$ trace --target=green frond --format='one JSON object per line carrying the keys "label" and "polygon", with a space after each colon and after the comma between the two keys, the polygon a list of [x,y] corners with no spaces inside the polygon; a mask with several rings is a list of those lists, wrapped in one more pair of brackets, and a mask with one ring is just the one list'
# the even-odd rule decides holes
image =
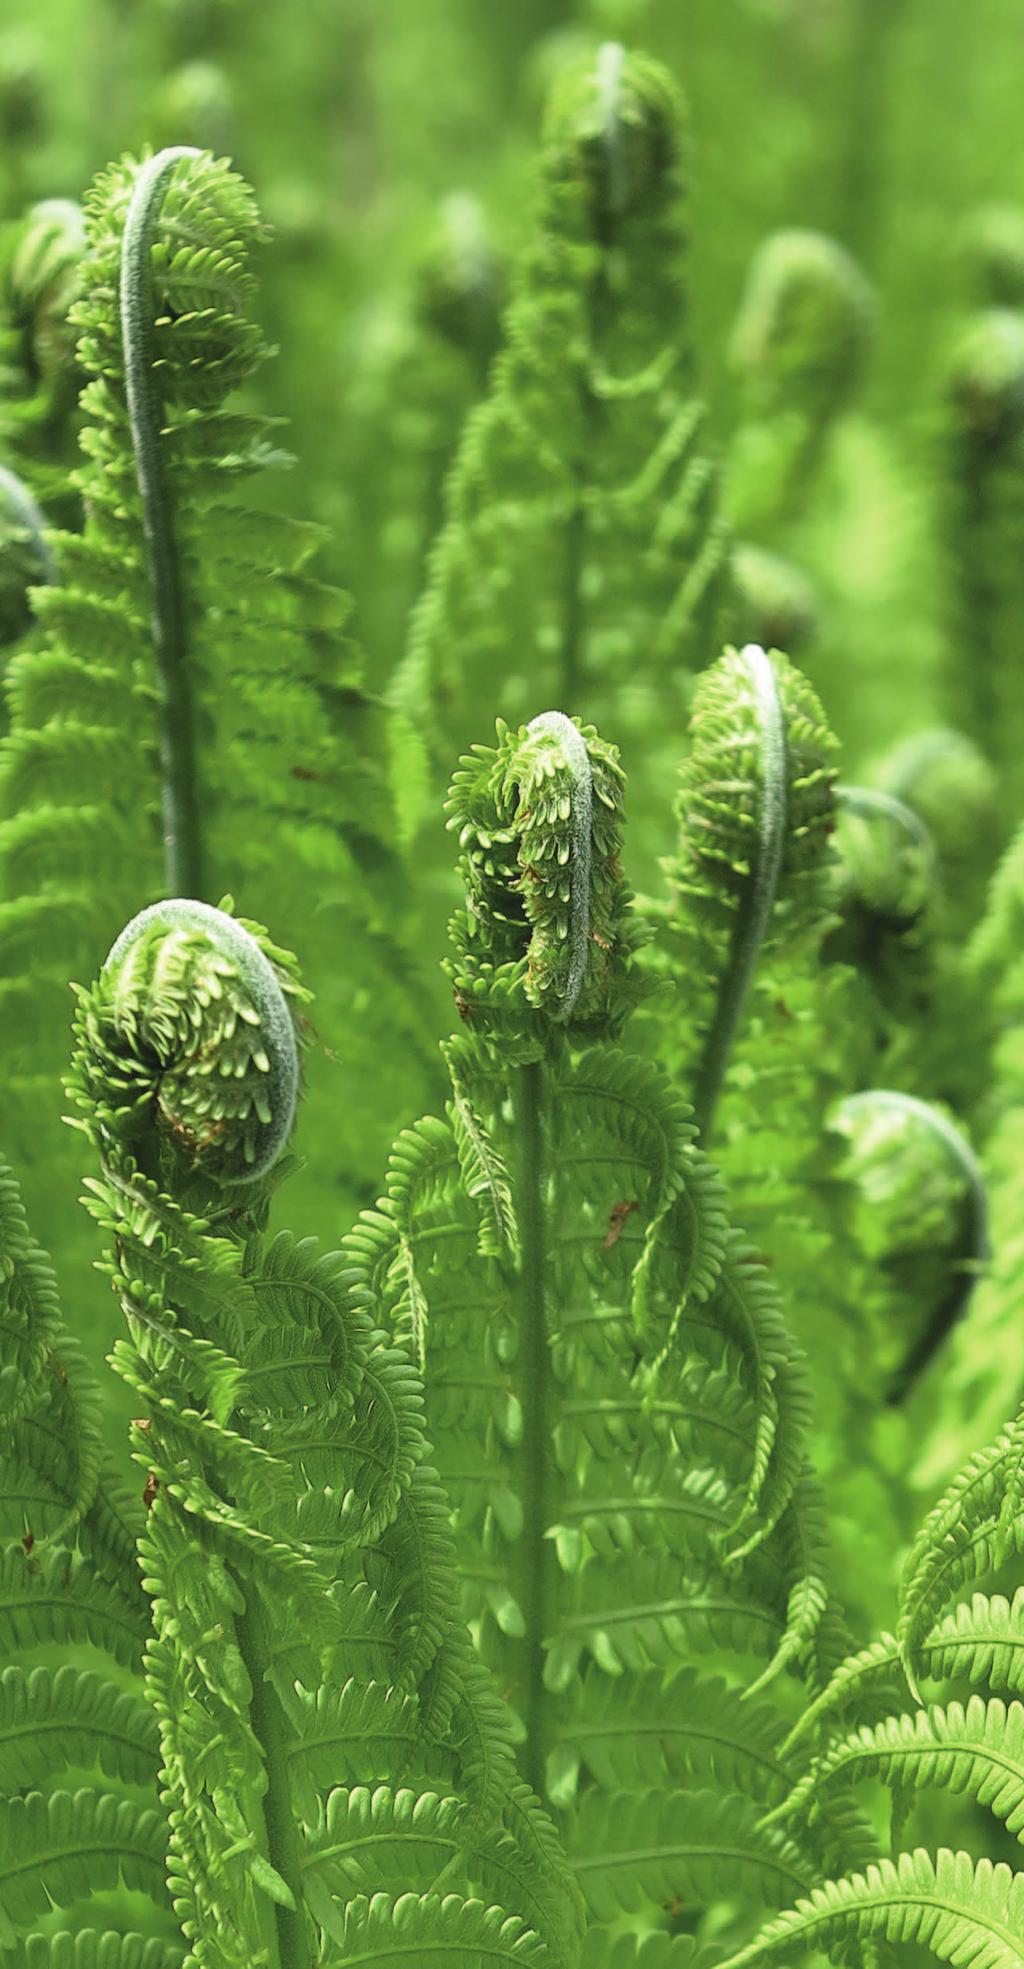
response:
{"label": "green frond", "polygon": [[49,1937],[34,1935],[26,1938],[22,1960],[25,1969],[178,1969],[184,1958],[180,1946],[172,1942],[86,1929],[74,1935],[60,1934]]}
{"label": "green frond", "polygon": [[490,1964],[510,1964],[515,1969],[553,1969],[549,1952],[537,1936],[513,1916],[505,1916],[500,1908],[486,1906],[482,1900],[462,1899],[456,1894],[418,1896],[412,1892],[393,1896],[383,1893],[351,1902],[345,1913],[341,1958],[354,1969],[374,1969],[385,1959],[397,1969],[420,1969],[420,1965],[436,1961],[447,1969],[490,1969]]}
{"label": "green frond", "polygon": [[645,56],[608,44],[558,78],[542,137],[533,231],[517,271],[488,395],[469,420],[447,488],[446,513],[393,692],[443,759],[466,744],[496,711],[516,726],[546,701],[600,719],[615,704],[622,740],[660,704],[678,706],[680,676],[704,665],[715,646],[726,595],[726,542],[716,514],[716,472],[702,452],[703,409],[694,395],[685,278],[687,172],[682,106],[667,72]]}
{"label": "green frond", "polygon": [[912,1685],[917,1650],[935,1621],[960,1590],[996,1568],[1008,1554],[1024,1544],[1024,1520],[1019,1515],[1006,1519],[1005,1504],[1010,1483],[1020,1459],[1017,1431],[1011,1426],[991,1445],[971,1457],[924,1520],[905,1561],[901,1582],[899,1619],[897,1630],[901,1659]]}
{"label": "green frond", "polygon": [[621,1913],[635,1913],[648,1904],[712,1902],[734,1892],[738,1881],[753,1899],[772,1907],[809,1884],[798,1852],[786,1838],[759,1828],[751,1808],[740,1796],[668,1791],[646,1795],[587,1792],[582,1801],[571,1844],[576,1872],[595,1917],[610,1922]]}
{"label": "green frond", "polygon": [[1024,1705],[972,1695],[965,1706],[957,1701],[927,1707],[912,1714],[887,1716],[879,1725],[866,1726],[830,1745],[814,1762],[783,1804],[768,1816],[771,1823],[784,1825],[811,1800],[817,1805],[826,1786],[837,1778],[849,1783],[876,1776],[898,1791],[936,1787],[967,1796],[988,1809],[1020,1840],[1024,1823]]}
{"label": "green frond", "polygon": [[134,1691],[118,1692],[113,1684],[90,1670],[78,1671],[67,1664],[54,1672],[40,1665],[28,1672],[13,1664],[0,1673],[0,1767],[11,1790],[34,1788],[66,1764],[87,1769],[96,1761],[106,1775],[132,1785],[152,1786],[157,1768],[157,1738],[154,1719]]}
{"label": "green frond", "polygon": [[22,1798],[0,1798],[0,1904],[7,1927],[0,1924],[0,1940],[14,1940],[13,1923],[25,1924],[54,1906],[65,1908],[95,1892],[121,1885],[146,1893],[157,1903],[163,1902],[167,1835],[161,1813],[129,1800],[83,1788],[74,1793],[30,1791]]}
{"label": "green frond", "polygon": [[1024,1875],[1014,1874],[1008,1866],[943,1849],[933,1858],[922,1850],[901,1854],[896,1862],[882,1861],[847,1879],[827,1883],[763,1928],[753,1942],[729,1958],[722,1969],[747,1969],[778,1958],[791,1963],[795,1954],[855,1941],[879,1940],[899,1944],[919,1944],[956,1969],[1015,1969],[1019,1962]]}
{"label": "green frond", "polygon": [[61,1548],[26,1552],[19,1544],[0,1555],[0,1641],[4,1657],[63,1644],[99,1648],[124,1668],[139,1665],[147,1632],[142,1606],[81,1555],[73,1555]]}

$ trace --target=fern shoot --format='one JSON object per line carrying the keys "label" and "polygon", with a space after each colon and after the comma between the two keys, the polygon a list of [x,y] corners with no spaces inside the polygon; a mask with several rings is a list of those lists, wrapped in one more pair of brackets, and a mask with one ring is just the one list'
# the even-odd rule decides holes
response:
{"label": "fern shoot", "polygon": [[656,63],[611,44],[564,72],[554,89],[542,141],[532,237],[513,279],[503,339],[485,401],[470,418],[449,483],[446,515],[394,689],[395,698],[427,733],[436,761],[465,744],[495,710],[517,725],[537,700],[576,703],[589,718],[613,704],[624,740],[657,702],[670,718],[686,674],[702,667],[717,646],[727,573],[725,539],[716,511],[715,473],[701,449],[703,413],[695,393],[684,274],[686,161],[681,102],[668,76]]}
{"label": "fern shoot", "polygon": [[[610,1939],[622,1915],[642,1926],[654,1919],[674,1877],[696,1905],[721,1897],[728,1844],[753,1895],[771,1904],[809,1860],[760,1836],[734,1785],[775,1783],[751,1761],[743,1717],[729,1723],[730,1688],[774,1684],[787,1664],[815,1678],[819,1629],[827,1610],[816,1493],[804,1466],[805,1381],[767,1280],[726,1217],[723,1197],[678,1099],[659,1070],[615,1043],[644,984],[634,970],[638,933],[619,866],[622,777],[616,754],[592,729],[548,713],[462,759],[448,803],[466,901],[453,920],[450,972],[463,1029],[445,1050],[452,1081],[447,1120],[424,1120],[395,1143],[386,1195],[345,1242],[380,1318],[419,1349],[439,1466],[452,1499],[465,1611],[520,1716],[526,1778],[557,1807],[596,1930]],[[704,1705],[713,1703],[721,1762],[700,1729]]]}
{"label": "fern shoot", "polygon": [[162,1792],[168,1809],[168,1893],[192,1962],[308,1969],[335,1951],[414,1964],[430,1958],[572,1965],[581,1932],[575,1893],[540,1807],[514,1774],[508,1725],[459,1623],[445,1500],[426,1462],[419,1388],[403,1352],[383,1339],[340,1257],[263,1227],[295,1110],[298,1075],[295,962],[254,925],[185,899],[147,908],[116,941],[94,987],[79,996],[71,1093],[101,1169],[87,1184],[89,1208],[110,1241],[106,1265],[128,1325],[112,1356],[143,1416],[134,1426],[135,1456],[147,1472],[140,1556],[153,1625],[145,1657],[146,1692],[160,1727]]}

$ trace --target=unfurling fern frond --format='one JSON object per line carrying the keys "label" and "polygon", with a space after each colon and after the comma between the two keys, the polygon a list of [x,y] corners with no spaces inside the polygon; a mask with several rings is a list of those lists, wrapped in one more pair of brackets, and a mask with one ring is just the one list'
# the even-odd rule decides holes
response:
{"label": "unfurling fern frond", "polygon": [[949,714],[954,724],[974,739],[999,772],[1002,811],[1012,826],[1024,814],[1024,790],[1020,762],[1024,742],[1017,662],[1024,536],[1024,323],[1016,310],[994,309],[977,315],[962,334],[951,360],[946,395],[946,430],[941,525],[949,575],[949,629],[945,684]]}
{"label": "unfurling fern frond", "polygon": [[[659,1069],[612,1043],[640,986],[633,974],[636,935],[619,866],[621,775],[614,749],[572,719],[549,713],[462,761],[449,800],[465,891],[449,967],[463,1029],[445,1050],[453,1081],[448,1124],[425,1120],[398,1138],[382,1202],[362,1217],[345,1245],[378,1318],[415,1344],[423,1358],[432,1438],[452,1504],[464,1609],[522,1720],[524,1773],[558,1807],[595,1924],[612,1954],[619,1909],[662,1927],[670,1880],[682,1899],[718,1897],[728,1825],[769,1905],[814,1871],[815,1860],[771,1835],[762,1840],[736,1791],[776,1801],[781,1783],[763,1710],[735,1702],[758,1678],[782,1687],[784,1666],[814,1682],[827,1673],[817,1639],[827,1604],[818,1498],[804,1468],[807,1386],[767,1278],[727,1219],[718,1181],[695,1147],[689,1116]],[[834,1854],[834,1826],[810,1846]]]}
{"label": "unfurling fern frond", "polygon": [[[338,1055],[330,1052],[312,1103],[311,1134],[320,1137],[319,1179],[336,1209],[339,1185],[361,1199],[375,1128],[383,1150],[418,1069],[430,1080],[429,1011],[403,944],[410,903],[401,861],[395,773],[403,745],[411,768],[416,740],[364,693],[343,631],[348,604],[313,571],[316,530],[265,510],[256,482],[281,456],[272,447],[272,424],[236,401],[267,353],[250,311],[260,224],[250,189],[221,162],[179,149],[109,168],[87,198],[88,251],[75,310],[83,371],[85,533],[55,536],[58,579],[36,595],[44,636],[7,666],[11,729],[0,747],[0,999],[7,1028],[19,1034],[9,1057],[12,1147],[19,1148],[29,1195],[65,1203],[73,1180],[68,1149],[57,1137],[57,1091],[69,978],[91,976],[124,919],[171,887],[213,903],[225,891],[256,897],[291,936],[304,931],[325,1040],[344,1050],[345,1098]],[[384,1084],[393,1059],[391,1125]]]}
{"label": "unfurling fern frond", "polygon": [[[256,925],[182,899],[147,908],[118,938],[94,987],[79,996],[71,1093],[101,1164],[86,1201],[111,1243],[106,1265],[128,1325],[112,1356],[137,1405],[134,1453],[147,1472],[141,1558],[153,1629],[146,1653],[146,1688],[159,1728],[171,1903],[195,1964],[244,1965],[385,1956],[397,1962],[492,1960],[555,1969],[575,1963],[582,1928],[575,1890],[539,1804],[515,1776],[506,1717],[459,1624],[447,1503],[426,1463],[420,1388],[405,1353],[381,1335],[344,1259],[263,1227],[294,1115],[299,1072],[295,1012],[302,999],[292,960]],[[66,1845],[75,1866],[77,1825],[69,1826]]]}
{"label": "unfurling fern frond", "polygon": [[827,905],[825,886],[829,837],[834,825],[834,742],[815,694],[784,656],[752,645],[727,652],[699,683],[691,719],[692,749],[681,774],[679,849],[667,868],[672,897],[663,931],[682,1003],[677,1057],[681,1083],[692,1091],[700,1130],[707,1135],[759,967],[778,945],[795,947],[822,922]]}
{"label": "unfurling fern frond", "polygon": [[686,675],[704,666],[719,643],[726,571],[726,542],[717,517],[715,474],[701,451],[702,411],[694,393],[684,271],[686,170],[680,103],[668,74],[643,56],[609,45],[560,77],[545,126],[533,236],[513,282],[503,350],[493,369],[489,396],[470,419],[449,485],[446,517],[395,687],[396,698],[429,734],[436,761],[448,759],[497,712],[516,725],[537,701],[567,702],[591,719],[613,706],[622,738],[678,717]]}
{"label": "unfurling fern frond", "polygon": [[833,240],[811,231],[793,230],[774,234],[762,245],[752,263],[733,334],[733,360],[742,380],[747,421],[742,427],[731,464],[730,509],[739,527],[761,540],[806,510],[831,426],[848,407],[860,386],[872,337],[874,305],[868,282],[848,253]]}

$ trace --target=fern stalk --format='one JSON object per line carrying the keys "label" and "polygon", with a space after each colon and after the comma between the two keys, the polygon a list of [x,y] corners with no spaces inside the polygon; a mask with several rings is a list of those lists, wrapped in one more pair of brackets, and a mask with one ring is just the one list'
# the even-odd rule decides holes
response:
{"label": "fern stalk", "polygon": [[151,258],[154,236],[169,178],[180,160],[201,156],[195,148],[180,146],[163,150],[140,168],[126,216],[120,270],[120,309],[127,399],[151,590],[151,619],[154,657],[160,686],[160,748],[167,886],[174,895],[199,896],[202,890],[201,844],[185,610],[178,551],[162,453],[163,403],[154,375],[155,349],[153,329],[155,297]]}
{"label": "fern stalk", "polygon": [[695,1118],[701,1140],[706,1146],[732,1048],[769,925],[777,892],[786,837],[787,816],[785,727],[776,674],[763,649],[753,643],[740,650],[738,663],[747,672],[752,686],[759,727],[761,794],[756,853],[749,875],[746,897],[741,901],[727,961],[720,983],[714,1014],[697,1071],[693,1097]]}

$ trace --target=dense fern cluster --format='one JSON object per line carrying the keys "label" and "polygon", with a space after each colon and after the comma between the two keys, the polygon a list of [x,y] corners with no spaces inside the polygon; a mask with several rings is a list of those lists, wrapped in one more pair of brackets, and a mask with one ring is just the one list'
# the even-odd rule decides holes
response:
{"label": "dense fern cluster", "polygon": [[[110,126],[95,152],[84,129],[93,55],[71,79],[73,0],[39,0],[50,41],[0,46],[0,609],[0,1963],[36,1969],[483,1969],[732,1969],[826,1961],[1013,1969],[1024,1959],[1024,1251],[1019,1230],[1024,1109],[1018,560],[1024,223],[988,117],[976,118],[983,171],[933,141],[951,74],[975,101],[982,31],[1008,33],[1009,0],[806,7],[535,0],[515,9],[326,6],[314,26],[271,1],[254,36],[234,8],[171,0],[136,21],[103,0]],[[916,150],[893,105],[923,88]],[[302,466],[282,449],[280,410],[291,412]],[[530,202],[524,143],[541,126]]]}

